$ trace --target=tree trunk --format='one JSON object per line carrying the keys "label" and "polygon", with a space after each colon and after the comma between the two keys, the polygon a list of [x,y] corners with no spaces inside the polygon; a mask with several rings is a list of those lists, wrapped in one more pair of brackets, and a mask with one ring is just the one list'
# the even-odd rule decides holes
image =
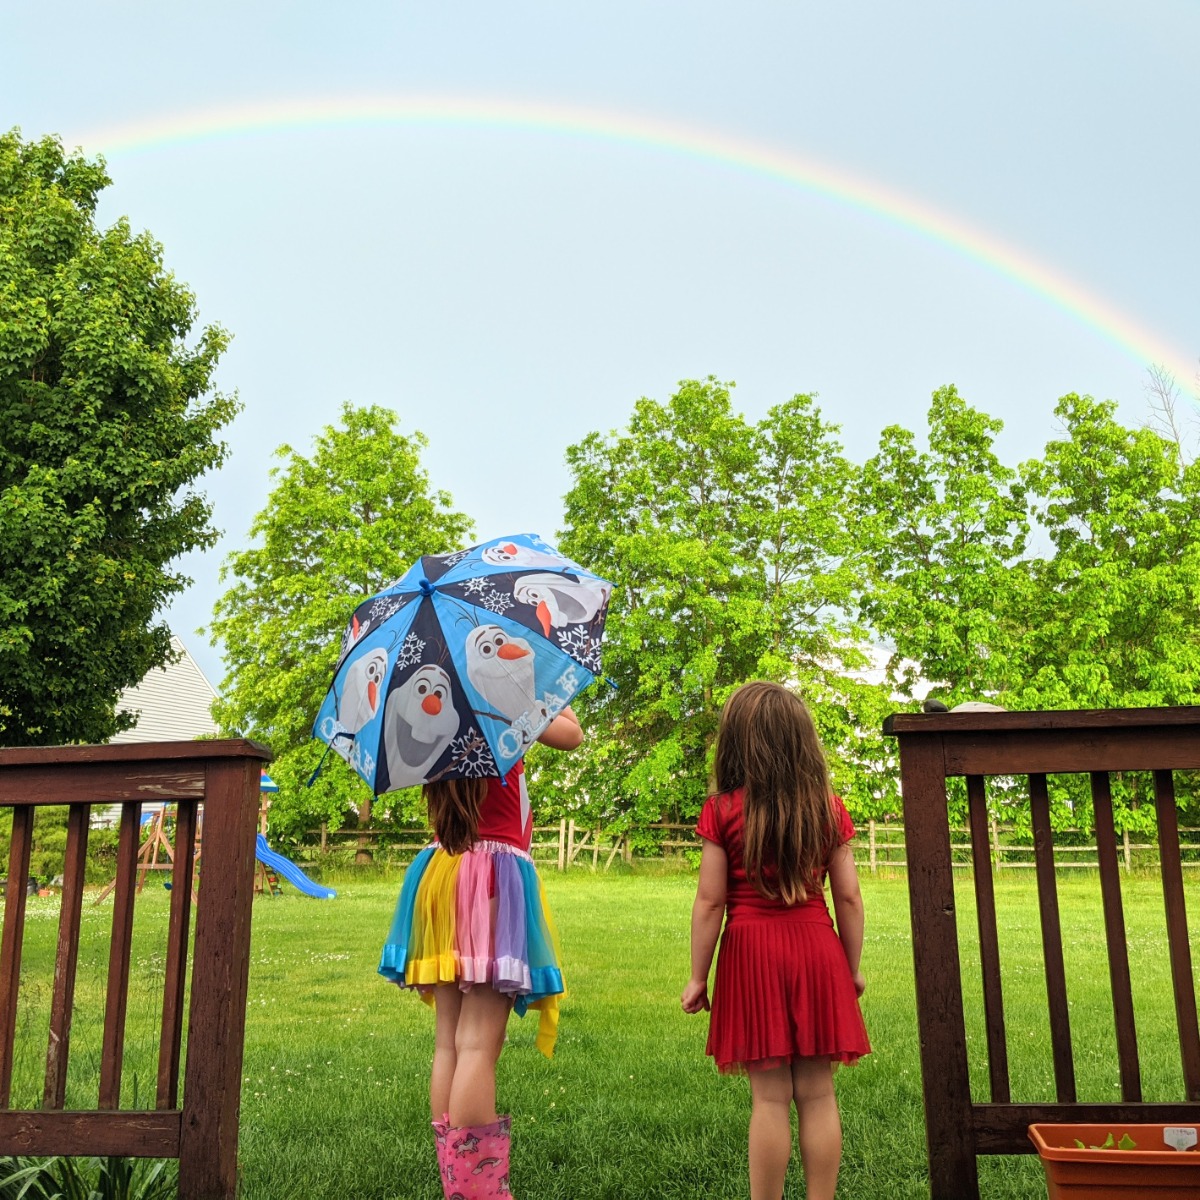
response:
{"label": "tree trunk", "polygon": [[[373,856],[370,846],[368,836],[364,834],[358,838],[355,859],[355,865],[365,865],[373,862]],[[369,795],[360,805],[358,813],[360,828],[366,828],[370,824],[372,808],[372,799]]]}

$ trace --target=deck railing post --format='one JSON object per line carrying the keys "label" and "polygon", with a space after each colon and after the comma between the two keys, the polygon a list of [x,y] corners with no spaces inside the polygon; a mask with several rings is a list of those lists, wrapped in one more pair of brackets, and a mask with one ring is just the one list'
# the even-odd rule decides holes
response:
{"label": "deck railing post", "polygon": [[926,1128],[932,1200],[978,1200],[978,1178],[972,1116],[962,992],[942,741],[938,735],[913,735],[901,740],[900,750],[905,836],[922,1071],[926,1100]]}
{"label": "deck railing post", "polygon": [[237,1188],[237,1148],[255,858],[254,854],[258,801],[259,761],[235,760],[212,762],[206,767],[204,837],[205,850],[200,902],[197,907],[193,976],[180,1143],[180,1200],[234,1200]]}

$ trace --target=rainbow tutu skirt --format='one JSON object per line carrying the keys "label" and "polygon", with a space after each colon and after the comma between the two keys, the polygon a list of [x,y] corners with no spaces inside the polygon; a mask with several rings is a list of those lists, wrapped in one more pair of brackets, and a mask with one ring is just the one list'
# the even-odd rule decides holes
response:
{"label": "rainbow tutu skirt", "polygon": [[546,1056],[552,1054],[557,1031],[559,995],[564,994],[557,935],[533,861],[527,853],[502,842],[482,840],[462,855],[451,855],[435,844],[422,850],[407,869],[389,934],[382,951],[379,973],[399,986],[416,989],[432,1005],[434,986],[456,982],[462,989],[484,983],[513,998],[515,1012],[522,1017],[530,1008],[540,1012],[537,1046]]}

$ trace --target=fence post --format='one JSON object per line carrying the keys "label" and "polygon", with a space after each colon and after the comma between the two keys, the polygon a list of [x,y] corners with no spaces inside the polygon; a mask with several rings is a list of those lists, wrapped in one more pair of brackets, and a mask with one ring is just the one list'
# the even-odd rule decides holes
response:
{"label": "fence post", "polygon": [[998,873],[1001,867],[1001,845],[999,835],[998,820],[993,816],[990,820],[992,836],[995,868]]}
{"label": "fence post", "polygon": [[566,863],[568,867],[573,863],[575,852],[575,844],[576,825],[573,817],[569,821],[567,831],[567,850]]}
{"label": "fence post", "polygon": [[561,873],[565,868],[565,850],[566,828],[566,818],[561,818],[559,826],[558,849],[558,869]]}
{"label": "fence post", "polygon": [[598,843],[601,830],[597,829],[593,833],[593,856],[592,871],[596,872],[598,864]]}
{"label": "fence post", "polygon": [[1129,873],[1131,869],[1131,848],[1128,829],[1124,829],[1122,833],[1124,864],[1125,872]]}
{"label": "fence post", "polygon": [[320,828],[320,852],[323,856],[327,853],[328,845],[328,829],[327,822],[322,821]]}
{"label": "fence post", "polygon": [[868,823],[869,845],[869,868],[871,873],[875,875],[877,868],[876,841],[876,823],[874,819],[870,819]]}

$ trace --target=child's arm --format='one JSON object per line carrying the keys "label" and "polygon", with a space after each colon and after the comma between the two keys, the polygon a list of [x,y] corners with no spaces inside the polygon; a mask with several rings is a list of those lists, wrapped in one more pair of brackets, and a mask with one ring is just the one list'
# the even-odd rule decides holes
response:
{"label": "child's arm", "polygon": [[691,976],[680,998],[684,1012],[693,1013],[709,1008],[708,994],[708,977],[725,910],[727,871],[727,856],[725,850],[714,842],[703,840],[698,887],[691,920]]}
{"label": "child's arm", "polygon": [[860,966],[863,943],[864,911],[859,882],[852,851],[849,844],[843,844],[835,851],[828,868],[828,877],[835,911],[837,928],[858,995],[862,996],[866,985]]}
{"label": "child's arm", "polygon": [[577,717],[568,705],[560,711],[538,737],[538,741],[555,749],[562,750],[573,750],[582,743],[583,733]]}

